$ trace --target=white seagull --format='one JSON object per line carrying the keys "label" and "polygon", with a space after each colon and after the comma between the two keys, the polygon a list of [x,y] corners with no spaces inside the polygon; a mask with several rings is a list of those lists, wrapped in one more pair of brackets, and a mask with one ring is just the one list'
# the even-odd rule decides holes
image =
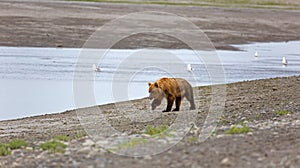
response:
{"label": "white seagull", "polygon": [[288,63],[287,59],[285,58],[287,57],[282,57],[282,63],[283,65],[287,65]]}
{"label": "white seagull", "polygon": [[256,57],[258,57],[258,52],[256,51],[254,55]]}
{"label": "white seagull", "polygon": [[97,64],[93,64],[92,67],[93,71],[98,72],[102,70],[100,68],[95,65]]}
{"label": "white seagull", "polygon": [[191,64],[188,64],[187,67],[187,71],[192,72],[192,69]]}

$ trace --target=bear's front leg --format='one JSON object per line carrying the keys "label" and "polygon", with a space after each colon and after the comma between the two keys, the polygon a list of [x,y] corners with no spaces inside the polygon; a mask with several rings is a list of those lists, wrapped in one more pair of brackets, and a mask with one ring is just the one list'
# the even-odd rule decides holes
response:
{"label": "bear's front leg", "polygon": [[164,112],[167,112],[171,111],[175,98],[172,96],[168,96],[167,101],[167,106],[166,110],[162,111]]}
{"label": "bear's front leg", "polygon": [[175,111],[179,111],[180,109],[181,101],[181,97],[176,97],[176,101],[175,99],[176,103],[175,101],[176,105],[176,108],[172,110]]}

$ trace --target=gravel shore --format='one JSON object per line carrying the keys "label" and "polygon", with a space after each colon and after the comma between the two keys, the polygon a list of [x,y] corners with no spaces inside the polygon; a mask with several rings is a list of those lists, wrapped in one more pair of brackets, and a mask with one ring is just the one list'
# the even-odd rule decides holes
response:
{"label": "gravel shore", "polygon": [[[157,155],[138,157],[128,157],[117,155],[98,144],[88,137],[78,119],[76,111],[69,111],[61,113],[0,122],[0,141],[4,143],[16,138],[25,139],[30,146],[24,149],[13,150],[11,155],[0,157],[0,167],[7,167],[77,167],[117,167],[121,165],[125,167],[164,167],[168,166],[175,167],[297,167],[300,162],[300,117],[300,100],[299,94],[300,76],[294,77],[288,77],[241,82],[226,85],[227,91],[224,112],[218,121],[216,129],[209,138],[202,142],[199,137],[200,131],[211,103],[211,87],[204,87],[194,88],[197,105],[197,115],[195,124],[199,127],[193,127],[186,136],[173,147]],[[130,134],[141,131],[148,125],[171,124],[178,115],[186,113],[186,111],[178,112],[163,113],[155,120],[147,122],[133,122],[120,116],[114,104],[103,105],[103,106],[87,108],[79,111],[89,111],[94,108],[101,108],[108,116],[113,115],[109,121],[115,129]],[[52,153],[40,150],[38,145],[52,138],[56,135],[64,135],[70,137],[70,141],[66,142],[67,147],[64,153]],[[142,99],[127,103],[122,103],[125,111],[135,110],[140,111],[148,108],[150,99]],[[241,123],[245,124],[252,131],[244,134],[231,135],[224,133],[230,128]],[[287,109],[287,114],[280,115],[276,112]],[[188,108],[188,103],[183,101],[183,109]],[[94,114],[91,118],[96,118],[98,114]]]}

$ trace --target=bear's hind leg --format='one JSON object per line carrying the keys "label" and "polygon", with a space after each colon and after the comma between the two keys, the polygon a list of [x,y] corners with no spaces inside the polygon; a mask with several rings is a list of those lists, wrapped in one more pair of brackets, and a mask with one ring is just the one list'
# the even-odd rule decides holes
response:
{"label": "bear's hind leg", "polygon": [[176,97],[176,101],[175,99],[176,103],[175,101],[176,105],[176,108],[172,110],[175,111],[179,111],[180,109],[181,101],[181,97]]}
{"label": "bear's hind leg", "polygon": [[195,106],[193,92],[191,92],[190,95],[186,96],[187,100],[189,101],[191,106],[190,105],[190,110],[195,110],[196,109]]}

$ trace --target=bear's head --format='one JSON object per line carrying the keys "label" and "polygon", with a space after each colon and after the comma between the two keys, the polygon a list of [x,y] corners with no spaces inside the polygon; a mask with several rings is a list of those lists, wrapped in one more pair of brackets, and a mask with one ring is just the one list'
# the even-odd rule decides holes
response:
{"label": "bear's head", "polygon": [[163,91],[159,86],[157,82],[152,83],[148,82],[149,90],[148,88],[149,93],[149,97],[150,99],[161,100],[164,98],[164,93]]}
{"label": "bear's head", "polygon": [[153,110],[158,106],[160,105],[164,97],[164,93],[162,89],[159,86],[157,82],[152,83],[148,82],[149,90],[148,88],[149,93],[149,97],[150,99],[154,99],[151,105],[152,106],[152,110]]}

